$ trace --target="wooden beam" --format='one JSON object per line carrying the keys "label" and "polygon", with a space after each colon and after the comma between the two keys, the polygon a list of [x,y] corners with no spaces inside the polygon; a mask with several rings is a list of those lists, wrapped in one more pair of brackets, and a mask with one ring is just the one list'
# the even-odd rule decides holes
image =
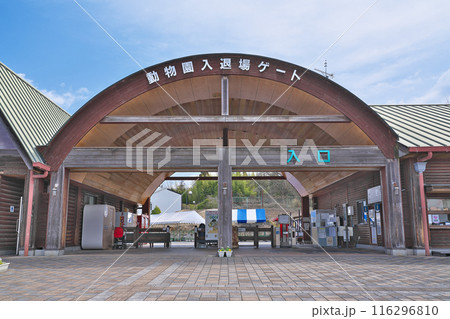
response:
{"label": "wooden beam", "polygon": [[223,147],[222,151],[223,155],[222,159],[219,163],[218,170],[218,212],[219,216],[218,223],[218,247],[232,247],[232,168],[229,162],[229,155],[228,157],[229,148]]}
{"label": "wooden beam", "polygon": [[107,116],[102,119],[100,123],[105,124],[119,124],[142,123],[150,124],[153,123],[165,124],[188,123],[240,123],[292,123],[348,123],[350,122],[349,118],[344,115],[273,115],[259,116],[234,115],[230,116],[159,116]]}
{"label": "wooden beam", "polygon": [[[308,150],[311,160],[298,163],[294,160],[288,163],[285,159],[289,157],[291,153],[280,151],[281,147],[267,146],[263,146],[256,148],[238,147],[234,148],[233,170],[253,170],[294,171],[307,169],[334,170],[339,168],[354,169],[374,168],[385,167],[387,160],[377,146],[318,146],[317,150],[330,152],[330,161],[325,163],[319,163],[315,160],[313,150]],[[219,165],[219,156],[216,148],[208,147],[203,147],[197,150],[199,157],[198,161],[194,162],[195,149],[188,147],[171,147],[170,152],[170,159],[163,166],[158,168],[158,164],[166,161],[166,148],[151,149],[153,158],[152,163],[147,163],[146,151],[140,159],[133,158],[133,168],[126,165],[126,148],[120,147],[118,148],[73,148],[65,161],[65,167],[81,171],[85,169],[90,170],[135,170],[136,167],[148,165],[153,171],[185,171],[216,170]],[[300,155],[301,147],[293,147],[288,149]],[[257,154],[260,160],[254,159]]]}
{"label": "wooden beam", "polygon": [[[232,180],[284,180],[287,179],[283,176],[232,176]],[[216,180],[219,178],[216,176],[204,176],[200,177],[190,176],[181,176],[177,177],[171,176],[172,177],[168,177],[164,180],[175,180],[173,181],[182,180]]]}
{"label": "wooden beam", "polygon": [[229,88],[228,77],[226,76],[222,76],[221,83],[221,115],[226,116],[230,115],[229,114]]}

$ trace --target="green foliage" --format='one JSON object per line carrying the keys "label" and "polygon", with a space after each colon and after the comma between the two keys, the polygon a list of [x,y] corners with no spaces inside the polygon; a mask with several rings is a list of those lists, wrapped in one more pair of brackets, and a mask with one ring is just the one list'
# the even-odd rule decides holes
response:
{"label": "green foliage", "polygon": [[152,215],[160,214],[161,212],[161,210],[157,205],[151,212]]}
{"label": "green foliage", "polygon": [[[300,207],[301,198],[292,186],[286,180],[259,180],[257,182],[250,180],[232,180],[233,203],[244,208],[266,207],[266,205],[275,204],[271,197],[262,190],[258,185],[260,185],[275,199],[287,207]],[[184,206],[188,202],[187,209],[197,209],[201,210],[206,209],[217,208],[218,186],[217,180],[199,180],[190,188],[183,181],[170,188],[174,191],[182,195],[182,202]],[[256,173],[236,172],[232,176],[252,176]],[[278,175],[278,173],[257,173],[258,176],[265,176]],[[201,173],[200,176],[209,176],[209,173]]]}

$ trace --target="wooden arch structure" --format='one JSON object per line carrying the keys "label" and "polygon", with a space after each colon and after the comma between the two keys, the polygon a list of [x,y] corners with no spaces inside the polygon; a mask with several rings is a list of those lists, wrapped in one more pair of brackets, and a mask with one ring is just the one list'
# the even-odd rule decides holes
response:
{"label": "wooden arch structure", "polygon": [[[71,179],[140,202],[149,197],[160,183],[174,171],[219,170],[219,183],[228,183],[232,170],[271,171],[285,171],[292,185],[305,194],[315,191],[361,170],[381,170],[384,177],[386,201],[392,202],[387,224],[391,227],[386,243],[393,248],[405,247],[402,225],[401,199],[394,196],[389,185],[399,182],[398,162],[396,153],[398,136],[374,111],[352,93],[326,78],[302,67],[282,61],[260,56],[224,53],[192,56],[168,61],[139,71],[117,82],[97,95],[74,114],[48,145],[40,149],[52,171],[52,184],[67,185],[62,181]],[[136,144],[148,146],[150,142],[164,136],[168,138],[160,143],[171,147],[171,160],[162,167],[152,167],[152,174],[137,171],[126,164],[125,153],[130,141]],[[307,164],[303,165],[282,163],[288,146],[300,153],[299,147],[311,139],[318,149],[332,150],[333,160],[325,165]],[[219,139],[223,144],[236,146],[237,162],[221,159],[206,161],[208,149],[202,150],[200,163],[192,163],[192,150],[196,140]],[[49,214],[64,228],[64,189],[62,189],[59,201],[50,206]],[[222,225],[223,246],[231,245],[231,212]],[[154,163],[162,163],[165,153],[161,148],[152,153]],[[218,198],[224,205],[222,209],[231,211],[229,194],[224,198]],[[250,146],[256,146],[257,154],[261,153],[264,165],[254,156]],[[60,238],[55,240],[55,249],[61,247]],[[151,132],[158,134],[151,138]]]}

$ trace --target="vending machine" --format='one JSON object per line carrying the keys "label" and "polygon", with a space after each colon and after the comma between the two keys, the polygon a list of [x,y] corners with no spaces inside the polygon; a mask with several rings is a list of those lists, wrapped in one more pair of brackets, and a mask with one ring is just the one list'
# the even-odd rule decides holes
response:
{"label": "vending machine", "polygon": [[323,247],[337,247],[337,237],[336,216],[336,212],[333,210],[321,209],[311,211],[311,235],[313,239],[313,244],[322,246]]}
{"label": "vending machine", "polygon": [[148,215],[142,214],[143,215],[138,215],[136,218],[136,226],[140,229],[148,229],[150,225],[150,218]]}
{"label": "vending machine", "polygon": [[290,216],[285,214],[278,216],[278,222],[280,225],[280,248],[291,248],[292,246],[292,231],[290,225]]}
{"label": "vending machine", "polygon": [[112,249],[114,238],[114,225],[115,209],[113,206],[105,205],[85,205],[83,212],[82,238],[81,243],[82,249]]}

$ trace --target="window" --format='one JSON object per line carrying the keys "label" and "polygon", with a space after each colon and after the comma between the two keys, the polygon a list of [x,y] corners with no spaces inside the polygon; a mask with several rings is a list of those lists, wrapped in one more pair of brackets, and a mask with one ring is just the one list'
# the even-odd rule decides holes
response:
{"label": "window", "polygon": [[357,215],[358,219],[358,223],[361,224],[361,223],[366,224],[367,222],[367,212],[364,212],[364,208],[366,205],[366,201],[364,200],[360,200],[356,202]]}

